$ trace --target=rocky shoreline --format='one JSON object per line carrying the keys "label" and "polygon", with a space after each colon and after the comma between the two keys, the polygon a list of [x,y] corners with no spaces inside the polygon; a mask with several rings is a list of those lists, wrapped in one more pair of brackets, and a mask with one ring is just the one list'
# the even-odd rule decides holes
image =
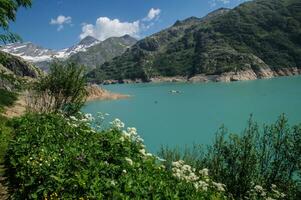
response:
{"label": "rocky shoreline", "polygon": [[115,93],[110,92],[96,85],[91,85],[86,88],[86,89],[88,93],[87,101],[102,100],[114,100],[127,98],[130,96],[128,95],[127,95]]}
{"label": "rocky shoreline", "polygon": [[121,80],[107,80],[101,83],[105,85],[112,84],[118,84],[141,83],[149,82],[153,83],[174,82],[195,83],[218,82],[224,82],[243,81],[247,80],[266,79],[283,76],[292,76],[301,74],[301,68],[294,67],[292,68],[284,68],[272,69],[268,67],[264,67],[266,68],[261,68],[257,70],[249,69],[241,71],[233,72],[229,72],[223,73],[219,75],[213,75],[199,74],[189,78],[184,76],[164,77],[158,77],[152,78],[148,81],[144,81],[140,79],[133,80],[127,79]]}
{"label": "rocky shoreline", "polygon": [[[87,93],[88,91],[87,101],[102,100],[116,100],[121,99],[128,98],[131,96],[122,94],[114,93],[110,92],[96,85],[91,85],[86,87]],[[10,118],[17,117],[23,115],[26,111],[28,105],[27,104],[28,99],[26,98],[31,98],[25,93],[21,93],[14,105],[9,107],[5,107],[5,110],[3,114],[5,117]]]}

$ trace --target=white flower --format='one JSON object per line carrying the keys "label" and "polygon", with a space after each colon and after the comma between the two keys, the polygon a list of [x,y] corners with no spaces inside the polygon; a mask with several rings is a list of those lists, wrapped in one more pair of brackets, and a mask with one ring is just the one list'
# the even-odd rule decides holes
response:
{"label": "white flower", "polygon": [[88,122],[88,119],[84,118],[79,121],[83,122]]}
{"label": "white flower", "polygon": [[262,193],[260,192],[264,192],[262,191],[264,190],[262,186],[258,185],[257,185],[253,188],[257,191],[256,192]]}
{"label": "white flower", "polygon": [[203,169],[199,171],[200,172],[198,173],[204,177],[210,176],[209,175],[209,170],[206,168]]}
{"label": "white flower", "polygon": [[146,154],[146,153],[145,149],[140,149],[139,151],[144,157]]}
{"label": "white flower", "polygon": [[195,188],[198,189],[205,191],[207,191],[209,185],[207,185],[209,184],[201,180],[195,183],[194,184]]}
{"label": "white flower", "polygon": [[225,185],[220,183],[212,182],[212,184],[216,187],[218,191],[224,192],[225,191],[225,187],[224,189]]}
{"label": "white flower", "polygon": [[124,130],[123,129],[122,133],[125,137],[126,138],[130,138],[131,136],[129,133]]}
{"label": "white flower", "polygon": [[284,193],[280,193],[280,197],[283,198],[286,196]]}
{"label": "white flower", "polygon": [[125,160],[131,165],[133,165],[133,161],[129,158],[126,157]]}
{"label": "white flower", "polygon": [[115,119],[114,121],[110,122],[112,125],[114,127],[120,130],[123,128],[124,128],[125,124],[119,119]]}
{"label": "white flower", "polygon": [[126,141],[125,140],[125,139],[122,135],[120,138],[121,143],[122,142]]}
{"label": "white flower", "polygon": [[126,173],[127,173],[127,171],[125,169],[121,172]]}
{"label": "white flower", "polygon": [[94,116],[93,118],[92,114],[88,113],[84,115],[84,118],[89,121],[93,121],[94,120]]}
{"label": "white flower", "polygon": [[111,180],[111,185],[115,186],[116,184],[117,183],[113,180]]}
{"label": "white flower", "polygon": [[77,118],[74,116],[70,116],[70,119],[76,121],[77,121]]}
{"label": "white flower", "polygon": [[127,130],[128,133],[134,136],[138,135],[137,134],[137,129],[133,127],[132,128],[128,127]]}

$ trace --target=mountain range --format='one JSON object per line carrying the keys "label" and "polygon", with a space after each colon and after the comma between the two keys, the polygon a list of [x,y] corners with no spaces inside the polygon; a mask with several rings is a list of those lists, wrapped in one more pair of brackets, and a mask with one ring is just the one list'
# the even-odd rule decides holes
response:
{"label": "mountain range", "polygon": [[192,17],[182,21],[178,21],[171,27],[143,39],[139,41],[123,54],[104,64],[91,71],[88,76],[91,81],[100,82],[110,79],[121,81],[127,79],[149,81],[153,78],[158,77],[171,77],[180,76],[188,79],[198,76],[207,79],[209,78],[218,81],[221,76],[230,75],[226,80],[236,80],[262,78],[290,74],[301,74],[301,0],[252,0],[244,3],[233,9],[220,9],[213,12],[202,18]]}
{"label": "mountain range", "polygon": [[202,18],[194,17],[176,21],[173,26],[138,41],[130,36],[116,37],[109,38],[104,41],[100,41],[90,36],[86,37],[77,44],[71,47],[57,51],[40,47],[31,43],[20,43],[12,44],[2,47],[1,50],[21,57],[47,71],[50,62],[55,58],[66,61],[71,61],[86,66],[89,72],[87,75],[90,82],[102,83],[108,80],[112,82],[145,81],[153,81],[157,79],[177,77],[181,79],[196,81],[225,81],[246,80],[286,75],[301,74],[301,0],[254,0],[243,3],[233,9],[222,8],[214,11]]}
{"label": "mountain range", "polygon": [[67,61],[73,61],[86,66],[89,68],[93,68],[111,59],[116,56],[120,55],[128,48],[138,41],[128,35],[124,35],[126,36],[120,37],[109,38],[104,41],[100,41],[95,38],[88,36],[83,39],[77,44],[71,47],[60,50],[54,50],[41,47],[30,42],[9,44],[0,48],[3,51],[22,58],[27,61],[32,63],[47,71],[49,65],[53,59],[57,59]]}

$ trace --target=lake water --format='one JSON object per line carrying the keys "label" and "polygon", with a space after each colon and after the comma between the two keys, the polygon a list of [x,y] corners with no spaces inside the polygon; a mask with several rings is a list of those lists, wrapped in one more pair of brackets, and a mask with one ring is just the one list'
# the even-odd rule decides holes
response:
{"label": "lake water", "polygon": [[[180,146],[196,144],[211,144],[218,128],[224,124],[231,132],[240,133],[246,125],[249,115],[253,114],[255,120],[260,123],[270,123],[276,121],[280,114],[285,113],[288,117],[291,124],[301,123],[301,80],[301,76],[294,77],[285,77],[266,80],[244,81],[243,82],[194,84],[182,83],[140,84],[128,84],[103,86],[108,90],[119,93],[128,94],[132,96],[127,99],[112,101],[98,101],[90,102],[84,107],[83,111],[89,113],[96,114],[97,112],[110,113],[106,120],[111,121],[115,118],[119,118],[130,127],[136,127],[140,135],[144,138],[147,148],[153,152],[157,152],[161,145],[176,146]],[[182,92],[179,94],[173,94],[169,92],[175,90]]]}

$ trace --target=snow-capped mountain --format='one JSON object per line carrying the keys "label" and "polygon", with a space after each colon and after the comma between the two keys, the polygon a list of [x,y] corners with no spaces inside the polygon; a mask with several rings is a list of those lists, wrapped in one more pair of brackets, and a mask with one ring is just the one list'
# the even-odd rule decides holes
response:
{"label": "snow-capped mountain", "polygon": [[16,43],[7,45],[0,48],[3,51],[22,58],[34,64],[43,70],[48,71],[52,60],[55,59],[74,62],[85,66],[90,69],[109,61],[115,57],[119,56],[125,52],[129,48],[137,42],[137,40],[128,35],[120,37],[113,37],[109,38],[104,41],[100,41],[90,36],[88,36],[83,39],[77,44],[71,47],[60,50],[54,50],[41,47],[29,42],[25,43]]}
{"label": "snow-capped mountain", "polygon": [[21,57],[26,60],[32,62],[38,62],[50,60],[52,59],[52,57],[56,55],[56,52],[50,49],[47,49],[36,45],[30,42],[26,42],[28,43],[19,43],[9,44],[1,48],[2,51],[9,53],[13,55]]}
{"label": "snow-capped mountain", "polygon": [[83,39],[77,44],[69,48],[61,50],[57,52],[58,54],[58,58],[67,58],[79,52],[84,52],[89,48],[101,42],[94,37],[88,36]]}
{"label": "snow-capped mountain", "polygon": [[69,48],[67,48],[60,50],[54,50],[41,47],[30,42],[9,44],[0,48],[3,51],[22,58],[26,60],[34,63],[38,63],[50,61],[55,58],[60,59],[66,59],[72,55],[77,53],[80,52],[86,51],[86,49],[99,43],[100,41],[90,36],[87,36],[87,37],[83,39],[77,44]]}

